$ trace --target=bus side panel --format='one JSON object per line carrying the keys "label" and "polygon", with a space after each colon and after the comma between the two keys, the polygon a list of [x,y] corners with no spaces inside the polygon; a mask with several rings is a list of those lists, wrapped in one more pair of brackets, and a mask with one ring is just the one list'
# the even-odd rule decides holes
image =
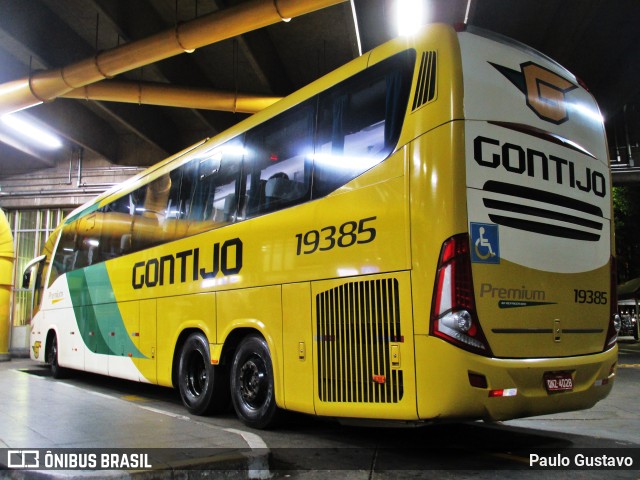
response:
{"label": "bus side panel", "polygon": [[105,263],[99,263],[93,266],[72,271],[64,276],[69,283],[70,298],[77,318],[79,334],[78,345],[81,341],[84,354],[84,370],[137,381],[140,377],[138,370],[133,362],[133,358],[145,358],[138,348],[136,333],[139,333],[139,302],[117,302],[113,290],[112,276]]}
{"label": "bus side panel", "polygon": [[157,340],[156,335],[157,331],[156,324],[156,299],[149,300],[144,300],[139,302],[140,307],[140,323],[137,337],[135,343],[139,350],[144,356],[144,358],[134,358],[133,361],[140,373],[139,378],[141,382],[157,383],[156,362],[156,344]]}
{"label": "bus side panel", "polygon": [[[134,357],[138,357],[139,333],[140,319],[139,302],[124,302],[117,305],[120,315],[124,321],[125,329],[116,329],[108,332],[108,343],[112,354],[108,356],[108,372],[109,376],[128,379],[129,380],[139,381],[140,377],[140,373],[132,361]],[[100,315],[99,311],[96,307],[96,313],[99,323],[105,319],[110,319],[108,310],[104,315]]]}
{"label": "bus side panel", "polygon": [[284,407],[283,373],[284,369],[282,349],[283,340],[282,335],[283,328],[282,305],[282,290],[280,285],[221,292],[217,292],[217,338],[220,343],[224,343],[230,334],[236,329],[243,328],[256,330],[265,338],[269,347],[274,375],[274,381],[276,400],[278,406]]}
{"label": "bus side panel", "polygon": [[[81,312],[78,319],[80,327],[81,335],[85,339],[86,349],[84,349],[84,369],[87,371],[107,375],[109,374],[109,363],[108,352],[109,332],[105,325],[107,321],[98,317],[97,315],[108,314],[108,309],[101,305],[94,306],[90,305],[84,305],[75,310]],[[99,325],[104,325],[105,337]]]}
{"label": "bus side panel", "polygon": [[52,296],[61,299],[59,305],[63,308],[52,311],[52,315],[46,315],[48,322],[52,324],[57,332],[59,365],[81,370],[85,370],[85,350],[88,319],[92,319],[93,310],[90,306],[89,291],[82,275],[66,275],[57,282]]}
{"label": "bus side panel", "polygon": [[31,326],[31,339],[32,343],[31,358],[39,361],[46,362],[46,343],[49,332],[55,332],[58,345],[58,361],[61,366],[82,370],[84,369],[84,359],[83,346],[78,326],[77,314],[71,301],[70,289],[65,275],[57,279],[44,293],[41,308],[32,319]]}
{"label": "bus side panel", "polygon": [[314,374],[312,352],[313,342],[311,316],[311,296],[310,283],[287,284],[282,286],[283,322],[283,333],[284,393],[285,405],[286,409],[315,414],[313,398]]}
{"label": "bus side panel", "polygon": [[[410,183],[412,271],[415,334],[429,334],[431,303],[434,289],[435,275],[438,259],[444,240],[467,229],[466,221],[465,170],[464,162],[458,160],[464,157],[464,128],[462,122],[450,122],[419,137],[411,144]],[[461,139],[456,144],[455,139]]]}
{"label": "bus side panel", "polygon": [[[462,74],[462,67],[459,43],[455,32],[450,26],[434,24],[416,39],[414,47],[416,51],[417,61],[409,104],[409,110],[404,119],[404,124],[398,145],[405,145],[426,132],[452,120],[463,117]],[[370,63],[375,62],[388,53],[387,49],[396,48],[407,40],[400,37],[371,52]],[[425,95],[430,77],[433,81],[433,88],[432,95]],[[428,59],[433,59],[434,63],[431,67],[427,69]]]}
{"label": "bus side panel", "polygon": [[81,370],[85,369],[84,355],[85,347],[80,336],[78,326],[74,309],[68,309],[64,308],[45,312],[43,316],[43,324],[49,326],[43,332],[43,347],[49,331],[52,330],[56,332],[58,347],[58,362],[60,366]]}
{"label": "bus side panel", "polygon": [[[157,335],[157,383],[166,386],[172,386],[172,373],[174,354],[179,356],[180,352],[176,348],[180,334],[187,329],[194,329],[201,330],[206,336],[210,344],[216,342],[216,297],[214,293],[199,294],[167,297],[157,299],[157,330],[167,333],[165,334]],[[153,351],[148,351],[147,355],[153,355]]]}

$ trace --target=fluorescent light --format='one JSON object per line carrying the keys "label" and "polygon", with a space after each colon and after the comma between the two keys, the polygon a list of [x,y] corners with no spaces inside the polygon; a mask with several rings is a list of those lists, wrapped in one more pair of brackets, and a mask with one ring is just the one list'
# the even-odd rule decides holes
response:
{"label": "fluorescent light", "polygon": [[18,117],[13,114],[8,114],[1,117],[3,123],[18,133],[24,138],[36,143],[43,147],[50,149],[54,149],[61,148],[63,144],[58,138],[26,120]]}
{"label": "fluorescent light", "polygon": [[399,36],[408,36],[416,33],[424,23],[424,0],[396,0],[396,20]]}

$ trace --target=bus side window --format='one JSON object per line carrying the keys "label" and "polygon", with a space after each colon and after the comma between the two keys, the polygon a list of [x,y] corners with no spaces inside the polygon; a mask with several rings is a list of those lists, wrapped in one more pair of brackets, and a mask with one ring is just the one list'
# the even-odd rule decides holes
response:
{"label": "bus side window", "polygon": [[168,201],[165,208],[164,215],[166,220],[178,220],[184,217],[185,213],[184,208],[185,208],[183,200],[182,183],[183,174],[185,167],[183,166],[173,170],[169,173],[170,189],[168,197]]}
{"label": "bus side window", "polygon": [[75,246],[76,236],[75,225],[72,223],[65,225],[60,235],[61,235],[52,264],[52,269],[49,280],[49,287],[61,275],[74,269],[76,255]]}
{"label": "bus side window", "polygon": [[191,200],[194,183],[197,170],[192,161],[180,167],[172,172],[172,180],[175,172],[179,172],[180,180],[179,184],[173,183],[180,187],[176,192],[177,195],[172,195],[171,199],[172,205],[168,208],[172,212],[171,217],[178,220],[178,225],[177,229],[186,233],[186,227],[190,213]]}
{"label": "bus side window", "polygon": [[134,208],[131,251],[137,251],[157,245],[174,239],[175,223],[168,219],[171,193],[177,193],[173,186],[173,181],[171,175],[167,173],[147,184],[132,192],[132,201]]}
{"label": "bus side window", "polygon": [[181,186],[182,168],[178,168],[133,191],[114,200],[97,210],[97,220],[102,228],[99,245],[100,257],[104,261],[134,252],[167,241],[175,239],[177,234],[176,230],[181,211],[180,192]]}
{"label": "bus side window", "polygon": [[190,173],[192,195],[188,215],[189,222],[188,235],[225,225],[235,221],[237,208],[242,156],[242,138],[240,137],[223,144],[208,152],[204,158],[196,159],[191,162],[193,166]]}
{"label": "bus side window", "polygon": [[76,228],[76,255],[74,269],[90,266],[103,260],[100,249],[100,242],[102,223],[97,212],[93,212],[77,219],[73,224]]}
{"label": "bus side window", "polygon": [[133,207],[130,193],[119,198],[102,207],[98,211],[98,217],[102,227],[100,242],[100,249],[103,260],[108,260],[119,256],[129,252],[131,248],[131,223]]}
{"label": "bus side window", "polygon": [[325,92],[320,99],[319,115],[314,168],[314,199],[328,194],[382,161],[391,153],[398,139],[403,117],[406,109],[415,54],[403,52],[381,62]]}
{"label": "bus side window", "polygon": [[308,101],[289,110],[247,133],[246,150],[244,165],[246,178],[244,184],[246,192],[243,204],[243,217],[248,218],[302,203],[310,198],[311,161],[313,151],[312,142],[314,112],[313,101]]}
{"label": "bus side window", "polygon": [[100,237],[101,225],[97,220],[99,217],[97,213],[93,212],[74,221],[64,226],[52,265],[52,272],[50,276],[49,286],[59,276],[65,273],[97,263],[102,259],[99,247],[100,243]]}

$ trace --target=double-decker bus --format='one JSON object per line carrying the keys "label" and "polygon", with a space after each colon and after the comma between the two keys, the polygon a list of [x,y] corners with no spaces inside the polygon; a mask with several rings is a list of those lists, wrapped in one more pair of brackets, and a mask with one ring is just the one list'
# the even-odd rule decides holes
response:
{"label": "double-decker bus", "polygon": [[51,365],[54,378],[74,369],[177,388],[187,409],[196,415],[233,407],[241,421],[260,429],[274,424],[281,409],[333,417],[417,421],[444,419],[508,419],[591,407],[611,391],[616,369],[615,268],[612,252],[611,186],[603,121],[593,97],[572,74],[547,57],[514,41],[476,29],[431,25],[414,37],[395,39],[358,58],[219,135],[165,160],[71,213],[53,235],[43,255],[33,263],[39,307],[32,321],[31,358]]}

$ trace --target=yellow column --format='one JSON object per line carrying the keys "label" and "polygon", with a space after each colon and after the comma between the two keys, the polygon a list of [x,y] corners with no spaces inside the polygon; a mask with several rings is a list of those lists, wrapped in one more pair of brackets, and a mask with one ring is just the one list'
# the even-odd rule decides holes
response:
{"label": "yellow column", "polygon": [[0,209],[0,361],[5,361],[10,360],[9,349],[10,319],[10,304],[13,282],[14,248],[12,236],[8,221],[2,209]]}

